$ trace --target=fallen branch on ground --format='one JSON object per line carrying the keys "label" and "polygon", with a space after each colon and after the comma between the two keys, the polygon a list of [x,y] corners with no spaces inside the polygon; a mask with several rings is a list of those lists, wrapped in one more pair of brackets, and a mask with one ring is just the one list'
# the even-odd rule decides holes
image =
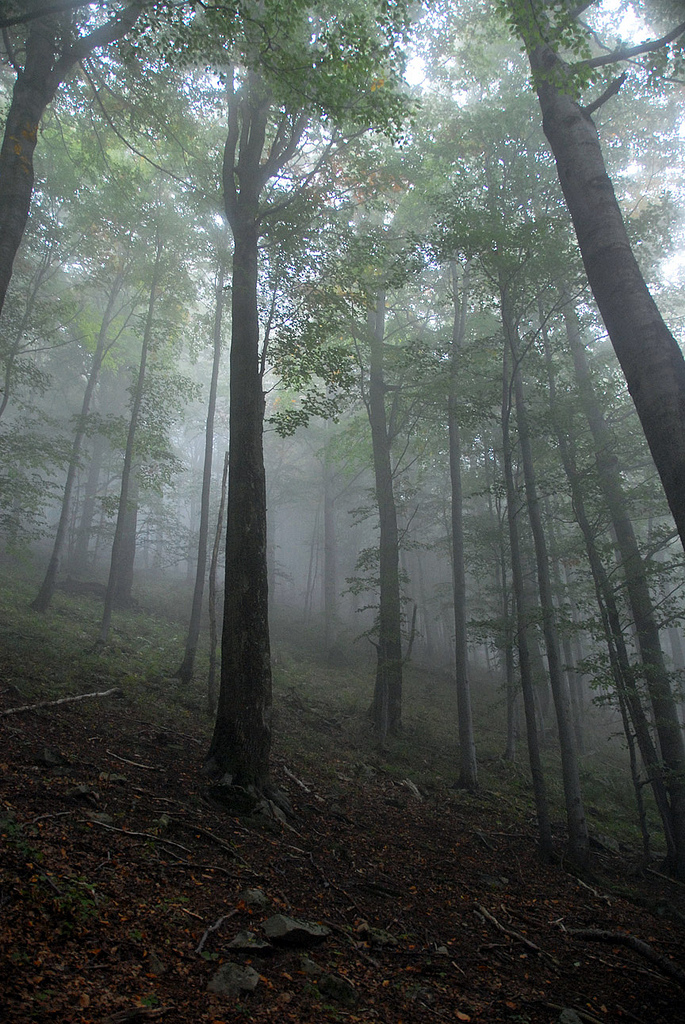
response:
{"label": "fallen branch on ground", "polygon": [[123,696],[123,690],[117,686],[106,691],[98,692],[92,692],[58,699],[50,701],[44,701],[33,704],[7,709],[0,712],[0,716],[6,716],[35,710],[47,707],[54,706],[90,698],[103,698],[114,695]]}
{"label": "fallen branch on ground", "polygon": [[210,934],[218,930],[225,921],[233,917],[237,912],[237,910],[232,910],[227,914],[220,917],[212,924],[208,926],[196,948],[195,952],[200,955]]}
{"label": "fallen branch on ground", "polygon": [[685,971],[667,957],[657,952],[647,943],[628,933],[616,932],[597,929],[565,929],[566,933],[574,938],[626,946],[638,953],[657,967],[664,974],[673,980],[683,988],[685,988]]}
{"label": "fallen branch on ground", "polygon": [[127,759],[111,751],[106,750],[106,754],[111,757],[126,764],[147,770],[162,771],[162,768],[155,766],[151,766]]}
{"label": "fallen branch on ground", "polygon": [[548,954],[532,941],[513,929],[508,928],[503,925],[486,909],[482,905],[476,904],[477,912],[482,915],[485,919],[495,926],[499,931],[520,942],[532,951],[556,963],[552,956]]}

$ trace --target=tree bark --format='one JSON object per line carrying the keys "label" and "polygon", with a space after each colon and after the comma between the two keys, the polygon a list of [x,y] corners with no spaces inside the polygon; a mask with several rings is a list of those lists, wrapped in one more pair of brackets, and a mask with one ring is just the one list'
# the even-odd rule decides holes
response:
{"label": "tree bark", "polygon": [[522,31],[543,117],[543,129],[555,156],[558,176],[575,229],[588,280],[624,374],[682,542],[685,547],[685,359],[675,338],[667,327],[651,295],[633,253],[612,183],[607,173],[597,130],[590,116],[574,100],[570,69],[544,40],[535,17],[532,0],[525,0],[526,24]]}
{"label": "tree bark", "polygon": [[271,741],[272,689],[268,604],[266,483],[263,453],[263,426],[265,402],[262,386],[257,299],[260,194],[269,177],[278,170],[278,162],[262,164],[271,98],[257,74],[251,72],[237,94],[229,83],[229,126],[224,152],[223,179],[225,212],[234,238],[232,273],[232,331],[230,355],[230,419],[225,598],[222,643],[221,681],[216,720],[205,769],[223,784],[244,787],[259,794],[268,788]]}
{"label": "tree bark", "polygon": [[374,727],[383,743],[387,734],[396,735],[401,727],[402,689],[401,605],[399,571],[399,538],[391,459],[392,439],[389,428],[385,404],[386,389],[384,375],[385,291],[380,291],[369,313],[370,366],[369,371],[368,415],[371,429],[376,496],[379,514],[379,604],[376,682],[373,705]]}
{"label": "tree bark", "polygon": [[226,501],[228,472],[228,452],[225,452],[221,486],[220,498],[215,535],[209,569],[208,593],[209,631],[210,635],[208,681],[207,686],[208,708],[210,714],[215,716],[217,709],[216,662],[218,632],[217,627],[216,600],[217,589],[216,582],[221,540],[223,533],[223,524]]}

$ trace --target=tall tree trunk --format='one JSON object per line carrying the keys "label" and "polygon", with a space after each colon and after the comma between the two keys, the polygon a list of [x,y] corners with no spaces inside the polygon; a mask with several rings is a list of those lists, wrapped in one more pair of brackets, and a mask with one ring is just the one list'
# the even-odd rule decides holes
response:
{"label": "tall tree trunk", "polygon": [[[625,643],[620,615],[613,587],[598,550],[595,534],[586,509],[584,485],[575,463],[573,433],[569,423],[559,423],[558,416],[556,382],[551,354],[546,344],[546,357],[550,401],[561,459],[570,487],[575,518],[583,535],[608,651],[610,665],[631,755],[631,771],[635,779],[632,757],[632,737],[625,721],[625,715],[629,718],[654,795],[656,804],[661,817],[669,862],[675,862],[675,846],[672,814],[662,772],[661,762],[653,740]],[[642,824],[642,797],[636,788],[636,798]]]}
{"label": "tall tree trunk", "polygon": [[325,645],[327,657],[332,656],[336,638],[338,622],[337,597],[337,550],[336,517],[333,468],[331,457],[326,449],[323,460],[324,496],[323,589]]}
{"label": "tall tree trunk", "polygon": [[223,263],[221,263],[217,275],[215,291],[215,312],[213,330],[213,358],[209,392],[205,434],[205,441],[196,573],[192,604],[184,657],[176,673],[182,684],[188,685],[192,679],[195,659],[200,632],[207,559],[209,524],[211,480],[214,439],[214,425],[219,372],[222,343],[222,323],[225,275]]}
{"label": "tall tree trunk", "polygon": [[369,373],[368,414],[371,429],[376,496],[379,513],[379,573],[380,583],[376,680],[373,707],[374,725],[382,743],[386,734],[395,735],[401,727],[402,687],[401,606],[399,574],[399,537],[391,460],[392,443],[385,406],[384,355],[385,311],[385,292],[381,291],[376,297],[369,314],[370,367]]}
{"label": "tall tree trunk", "polygon": [[224,462],[221,485],[220,498],[215,535],[209,569],[209,588],[208,603],[210,644],[209,645],[209,662],[207,692],[209,714],[216,715],[217,703],[216,668],[217,640],[218,636],[217,629],[216,599],[217,589],[217,573],[226,499],[229,462],[228,452],[226,452]]}
{"label": "tall tree trunk", "polygon": [[503,326],[513,361],[513,380],[516,412],[529,518],[534,541],[542,620],[550,682],[555,708],[562,765],[562,777],[569,834],[569,854],[576,866],[585,870],[589,861],[589,838],[581,791],[578,757],[573,729],[570,696],[561,665],[555,619],[547,547],[541,518],[528,421],[523,389],[518,338],[506,286],[500,281]]}
{"label": "tall tree trunk", "polygon": [[525,13],[519,27],[525,43],[543,117],[543,129],[554,154],[559,178],[576,233],[588,280],[624,374],[667,497],[682,542],[685,547],[685,359],[675,338],[666,326],[651,295],[636,260],[605,164],[597,131],[589,114],[574,100],[570,69],[543,38],[544,31],[532,0],[524,0]]}
{"label": "tall tree trunk", "polygon": [[29,25],[26,38],[24,67],[18,71],[7,116],[0,154],[0,314],[3,307],[12,272],[14,260],[25,230],[33,191],[34,175],[33,159],[41,120],[46,108],[51,102],[57,90],[76,64],[94,50],[124,36],[136,21],[143,7],[143,2],[134,2],[118,14],[113,20],[70,43],[71,15],[54,14],[32,20]]}
{"label": "tall tree trunk", "polygon": [[113,596],[113,609],[123,609],[130,608],[134,603],[132,595],[132,591],[134,576],[134,566],[137,548],[138,509],[140,484],[137,461],[134,460],[129,480],[126,506],[123,515],[123,519],[120,536],[120,542]]}
{"label": "tall tree trunk", "polygon": [[539,831],[539,852],[542,860],[547,863],[552,859],[553,849],[550,817],[537,728],[534,689],[529,646],[529,638],[532,622],[531,610],[526,597],[520,543],[518,511],[519,505],[514,480],[512,461],[512,445],[510,433],[511,400],[510,395],[510,362],[508,346],[505,341],[503,361],[502,429],[503,437],[503,465],[507,498],[507,517],[509,530],[512,580],[517,616],[517,629],[520,677],[527,734],[527,743]]}
{"label": "tall tree trunk", "polygon": [[116,603],[119,590],[119,582],[118,577],[122,569],[127,530],[126,516],[129,504],[129,494],[135,456],[135,442],[146,371],[148,354],[151,343],[155,309],[162,272],[162,242],[158,229],[156,240],[155,262],[154,262],[137,379],[134,391],[121,479],[121,484],[116,523],[111,554],[110,569],[104,604],[103,615],[98,638],[98,642],[101,646],[107,642],[113,609]]}
{"label": "tall tree trunk", "polygon": [[466,329],[466,314],[469,286],[469,267],[465,266],[461,290],[456,262],[451,262],[450,272],[453,309],[453,320],[450,359],[450,384],[447,415],[448,425],[451,498],[452,575],[453,584],[455,635],[455,667],[458,713],[459,751],[460,765],[459,784],[472,792],[478,785],[476,751],[472,717],[470,683],[468,677],[466,611],[466,580],[464,550],[463,507],[461,472],[461,442],[458,418],[459,402],[459,378],[460,360]]}
{"label": "tall tree trunk", "polygon": [[564,308],[568,342],[572,352],[582,408],[592,434],[600,486],[610,515],[625,578],[627,595],[635,627],[645,681],[653,712],[664,768],[664,780],[669,793],[676,854],[670,869],[681,879],[685,879],[685,747],[669,675],[664,658],[652,601],[642,559],[629,515],[612,436],[596,398],[582,340],[576,310],[568,303]]}
{"label": "tall tree trunk", "polygon": [[268,780],[271,739],[272,682],[269,637],[266,529],[266,492],[263,453],[263,422],[265,406],[260,368],[257,296],[258,233],[255,208],[251,217],[248,211],[231,223],[234,240],[232,287],[232,335],[230,361],[229,477],[226,552],[226,580],[222,645],[221,682],[216,722],[208,756],[208,770],[227,784],[262,789]]}
{"label": "tall tree trunk", "polygon": [[60,514],[50,559],[42,585],[31,606],[35,611],[46,612],[53,597],[65,538],[71,512],[71,500],[73,488],[80,462],[80,452],[87,428],[91,402],[98,381],[103,360],[107,350],[108,333],[115,313],[115,304],[123,282],[123,271],[119,271],[112,285],[98,335],[95,352],[94,352],[73,440],[63,494]]}

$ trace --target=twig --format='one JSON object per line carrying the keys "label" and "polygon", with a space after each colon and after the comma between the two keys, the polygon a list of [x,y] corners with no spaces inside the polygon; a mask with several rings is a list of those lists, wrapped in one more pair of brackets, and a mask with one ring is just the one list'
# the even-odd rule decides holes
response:
{"label": "twig", "polygon": [[533,942],[513,929],[508,928],[504,926],[487,910],[481,904],[476,904],[477,910],[480,914],[501,932],[520,942],[532,951],[542,956],[546,957],[556,964],[555,958],[548,954]]}
{"label": "twig", "polygon": [[685,888],[685,882],[667,875],[654,869],[648,867],[644,869],[648,873],[665,880],[672,884],[680,886]]}
{"label": "twig", "polygon": [[186,853],[192,856],[192,851],[183,845],[165,838],[161,836],[143,832],[132,831],[116,827],[94,819],[83,819],[88,821],[89,824],[93,824],[108,830],[117,832],[132,837],[139,837],[148,839],[168,845],[182,850]]}
{"label": "twig", "polygon": [[658,953],[647,943],[628,933],[617,932],[595,929],[566,929],[566,932],[574,938],[626,946],[638,953],[657,967],[663,973],[683,988],[685,988],[685,971],[667,957]]}
{"label": "twig", "polygon": [[7,709],[0,712],[0,716],[7,716],[35,710],[47,707],[59,705],[91,698],[102,698],[114,695],[123,696],[123,690],[117,686],[106,691],[98,692],[93,692],[62,698],[55,700],[38,702],[38,703]]}
{"label": "twig", "polygon": [[40,821],[74,814],[75,812],[73,809],[68,811],[60,812],[40,815],[33,818],[31,823],[34,824]]}
{"label": "twig", "polygon": [[305,793],[310,794],[311,790],[308,786],[295,776],[293,772],[288,769],[287,766],[283,766],[283,770],[287,777],[288,777],[304,790]]}
{"label": "twig", "polygon": [[233,917],[238,911],[234,909],[227,914],[220,917],[212,924],[208,926],[196,948],[195,952],[200,955],[208,938],[212,933],[218,930],[225,921]]}
{"label": "twig", "polygon": [[477,830],[473,830],[473,834],[478,837],[485,846],[491,851],[495,852],[497,848],[486,837],[483,833]]}
{"label": "twig", "polygon": [[129,765],[148,770],[161,771],[164,770],[157,766],[150,766],[127,759],[113,752],[106,750],[107,755]]}
{"label": "twig", "polygon": [[251,865],[237,854],[235,850],[225,841],[210,831],[196,825],[174,818],[173,821],[188,830],[199,833],[210,839],[232,858],[236,860],[249,870],[253,871]]}
{"label": "twig", "polygon": [[117,1012],[109,1016],[104,1019],[104,1024],[129,1024],[129,1022],[142,1021],[153,1019],[161,1016],[166,1013],[172,1008],[171,1006],[154,1008],[150,1008],[135,1006],[125,1010]]}

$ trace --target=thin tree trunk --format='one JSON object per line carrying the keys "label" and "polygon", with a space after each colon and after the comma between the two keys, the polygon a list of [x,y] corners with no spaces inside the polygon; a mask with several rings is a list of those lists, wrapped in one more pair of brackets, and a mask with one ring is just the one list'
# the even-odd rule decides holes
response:
{"label": "thin tree trunk", "polygon": [[214,425],[222,342],[222,323],[225,275],[223,262],[218,269],[215,292],[215,313],[213,329],[213,358],[209,392],[205,434],[205,441],[196,573],[192,604],[184,657],[176,673],[182,684],[188,685],[192,679],[202,617],[202,609],[207,561],[212,463],[214,442]]}
{"label": "thin tree trunk", "polygon": [[324,489],[324,532],[323,555],[323,586],[325,647],[328,658],[332,653],[336,638],[338,621],[337,600],[337,549],[335,496],[333,486],[333,470],[330,455],[326,449],[323,461]]}
{"label": "thin tree trunk", "polygon": [[578,757],[573,729],[570,698],[560,661],[547,549],[540,511],[520,365],[520,358],[517,331],[510,308],[506,286],[500,282],[503,327],[513,360],[513,380],[517,421],[529,518],[534,541],[542,619],[550,682],[555,708],[562,765],[562,775],[569,835],[569,854],[576,866],[585,870],[589,861],[589,838],[581,791]]}
{"label": "thin tree trunk", "polygon": [[215,715],[217,708],[216,666],[217,658],[217,642],[218,638],[216,606],[217,582],[217,572],[226,500],[229,463],[229,455],[226,451],[224,461],[217,524],[210,562],[208,587],[209,591],[208,600],[210,642],[209,647],[209,664],[207,692],[208,696],[208,708],[210,715]]}
{"label": "thin tree trunk", "polygon": [[61,509],[52,551],[44,579],[39,591],[31,606],[35,611],[46,612],[53,597],[65,538],[71,512],[71,496],[80,461],[80,452],[87,428],[91,402],[98,381],[103,360],[107,350],[108,333],[114,316],[114,307],[123,282],[123,271],[119,270],[110,290],[88,376],[71,450],[63,494]]}
{"label": "thin tree trunk", "polygon": [[83,574],[87,568],[88,558],[88,551],[96,505],[97,490],[101,472],[103,459],[107,444],[106,438],[101,434],[97,434],[95,438],[88,471],[80,517],[77,528],[73,551],[69,564],[69,570],[78,576]]}
{"label": "thin tree trunk", "polygon": [[369,314],[370,371],[369,378],[368,411],[372,440],[376,493],[380,526],[379,549],[379,570],[380,584],[376,681],[373,705],[373,716],[375,728],[383,744],[386,734],[395,735],[401,728],[402,691],[401,608],[399,573],[399,537],[391,460],[391,442],[385,405],[384,359],[385,293],[380,291]]}
{"label": "thin tree trunk", "polygon": [[511,453],[510,422],[511,405],[510,390],[510,368],[508,347],[505,342],[503,364],[502,428],[503,436],[503,465],[507,498],[507,516],[509,531],[512,577],[517,616],[517,630],[519,657],[519,668],[527,733],[527,743],[539,831],[539,852],[542,860],[547,863],[552,859],[553,849],[550,817],[537,728],[534,691],[529,648],[529,634],[532,622],[531,613],[526,597],[520,547],[518,514],[519,506],[515,487]]}
{"label": "thin tree trunk", "polygon": [[451,501],[452,573],[454,602],[455,646],[455,667],[458,713],[459,751],[460,766],[459,785],[473,792],[478,785],[476,751],[472,717],[470,684],[468,676],[466,612],[466,581],[464,551],[463,506],[461,471],[461,442],[458,418],[460,357],[466,331],[466,311],[469,286],[469,267],[465,266],[460,296],[457,266],[452,261],[450,271],[453,308],[453,321],[450,360],[450,386],[447,415],[448,424]]}
{"label": "thin tree trunk", "polygon": [[140,484],[137,462],[134,458],[134,463],[131,469],[126,506],[123,513],[123,520],[120,536],[120,542],[115,585],[112,599],[114,609],[123,609],[130,608],[134,603],[132,596],[132,591],[134,575],[134,566],[137,548],[138,507]]}
{"label": "thin tree trunk", "polygon": [[646,685],[653,711],[655,724],[664,765],[664,776],[670,800],[676,859],[669,867],[679,879],[685,879],[685,748],[675,700],[661,647],[659,632],[642,559],[629,515],[612,437],[595,396],[575,309],[567,303],[564,310],[568,341],[572,352],[582,407],[593,437],[600,486],[610,515],[625,578],[627,595],[635,627]]}
{"label": "thin tree trunk", "polygon": [[[583,535],[609,655],[609,660],[621,710],[625,709],[631,721],[638,747],[649,778],[662,822],[669,862],[675,862],[675,843],[671,808],[663,778],[661,762],[652,737],[626,647],[614,590],[597,548],[595,534],[586,511],[583,484],[575,464],[572,445],[573,436],[567,425],[557,425],[557,437],[561,459],[570,486],[575,518]],[[556,384],[551,358],[547,352],[548,377],[551,408],[556,406]],[[640,815],[641,796],[636,796]],[[626,735],[629,745],[631,741],[628,729]]]}
{"label": "thin tree trunk", "polygon": [[149,350],[151,342],[155,308],[162,271],[162,241],[158,230],[156,240],[156,249],[138,373],[133,399],[123,466],[116,524],[111,553],[110,569],[101,625],[97,642],[102,645],[107,642],[112,614],[116,601],[119,582],[118,578],[121,568],[121,562],[126,533],[126,514],[128,507],[130,486],[135,454],[135,440],[141,404]]}

